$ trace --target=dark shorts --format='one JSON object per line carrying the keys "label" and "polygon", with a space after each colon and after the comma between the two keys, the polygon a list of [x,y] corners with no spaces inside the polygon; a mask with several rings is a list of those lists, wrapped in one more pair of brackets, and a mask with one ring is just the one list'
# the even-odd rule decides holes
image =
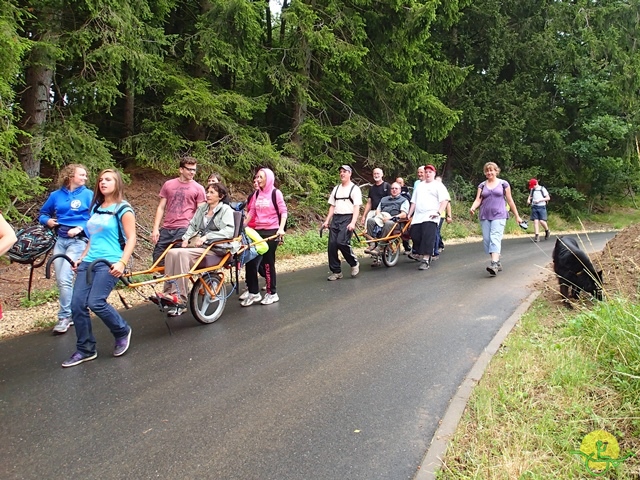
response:
{"label": "dark shorts", "polygon": [[531,220],[541,220],[546,221],[547,219],[547,211],[546,206],[532,206],[531,213]]}

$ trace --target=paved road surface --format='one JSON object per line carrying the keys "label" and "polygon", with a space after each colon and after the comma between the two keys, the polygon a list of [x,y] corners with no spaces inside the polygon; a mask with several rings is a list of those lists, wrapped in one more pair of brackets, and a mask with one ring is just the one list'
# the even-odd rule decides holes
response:
{"label": "paved road surface", "polygon": [[[530,290],[550,260],[553,241],[534,244],[527,238],[505,241],[503,256],[504,272],[496,278],[487,278],[485,257],[479,244],[451,245],[429,271],[422,272],[404,256],[395,268],[371,269],[364,258],[360,278],[326,282],[326,266],[279,276],[280,303],[242,309],[234,296],[220,321],[203,327],[189,315],[170,320],[173,332],[171,336],[155,306],[138,307],[125,313],[133,328],[132,347],[123,358],[111,358],[112,338],[99,320],[96,325],[99,356],[95,361],[65,370],[59,364],[74,351],[74,332],[56,338],[45,332],[0,342],[0,479],[124,478],[203,479],[412,479],[449,401],[482,350]],[[591,235],[598,250],[611,234]]]}

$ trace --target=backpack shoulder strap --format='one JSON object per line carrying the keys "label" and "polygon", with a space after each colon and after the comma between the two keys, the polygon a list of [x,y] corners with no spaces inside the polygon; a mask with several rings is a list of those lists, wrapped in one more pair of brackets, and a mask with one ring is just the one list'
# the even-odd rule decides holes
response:
{"label": "backpack shoulder strap", "polygon": [[280,220],[281,216],[279,210],[279,208],[277,202],[276,193],[277,189],[275,187],[272,191],[271,199],[278,218],[280,222]]}

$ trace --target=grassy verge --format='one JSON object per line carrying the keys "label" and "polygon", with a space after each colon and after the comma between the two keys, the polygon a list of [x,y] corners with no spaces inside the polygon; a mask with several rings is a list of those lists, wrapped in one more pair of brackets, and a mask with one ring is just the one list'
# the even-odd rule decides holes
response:
{"label": "grassy verge", "polygon": [[606,464],[590,462],[591,472],[585,467],[585,459],[577,454],[586,435],[597,430],[603,430],[614,436],[620,447],[619,458],[634,451],[636,455],[621,462],[598,478],[637,479],[640,474],[640,351],[640,306],[618,299],[595,305],[591,311],[574,312],[555,310],[542,300],[536,301],[495,357],[481,381],[476,387],[444,459],[443,469],[438,473],[438,479],[591,479]]}

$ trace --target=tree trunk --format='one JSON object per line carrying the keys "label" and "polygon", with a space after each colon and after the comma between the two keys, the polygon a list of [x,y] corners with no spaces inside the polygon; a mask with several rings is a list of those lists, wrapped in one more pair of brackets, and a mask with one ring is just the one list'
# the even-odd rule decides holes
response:
{"label": "tree trunk", "polygon": [[309,80],[311,73],[311,61],[312,57],[311,53],[311,49],[308,43],[303,36],[301,48],[305,59],[302,75],[302,77],[307,80],[297,88],[297,96],[294,107],[292,130],[292,143],[297,146],[301,145],[300,127],[306,118],[308,106],[307,98],[309,85]]}
{"label": "tree trunk", "polygon": [[45,66],[49,62],[39,61],[39,57],[45,56],[44,52],[40,51],[36,48],[31,55],[30,67],[26,68],[25,77],[26,88],[21,97],[21,106],[24,112],[20,124],[20,128],[29,135],[21,135],[19,139],[20,143],[18,151],[19,158],[25,172],[32,178],[39,176],[41,162],[39,156],[43,141],[42,128],[46,122],[49,106],[53,76],[53,70]]}

